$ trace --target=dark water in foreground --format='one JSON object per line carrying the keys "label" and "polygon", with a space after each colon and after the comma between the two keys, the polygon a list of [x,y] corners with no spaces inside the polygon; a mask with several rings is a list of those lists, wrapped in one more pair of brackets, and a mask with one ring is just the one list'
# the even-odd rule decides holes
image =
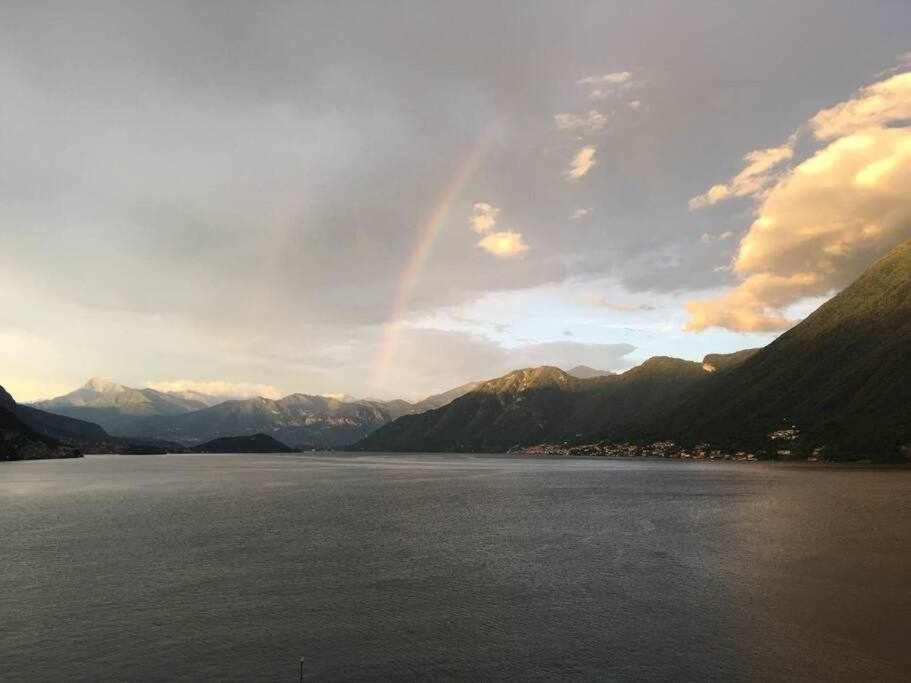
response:
{"label": "dark water in foreground", "polygon": [[454,456],[97,456],[86,460],[2,463],[0,473],[0,680],[107,680],[142,679],[297,680],[299,656],[310,679],[450,677],[466,678],[755,679],[900,680],[911,676],[911,471],[820,469],[764,465]]}

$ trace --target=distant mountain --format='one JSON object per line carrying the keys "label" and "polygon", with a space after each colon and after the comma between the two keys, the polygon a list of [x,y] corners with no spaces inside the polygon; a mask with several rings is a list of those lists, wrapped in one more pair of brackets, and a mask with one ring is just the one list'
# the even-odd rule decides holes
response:
{"label": "distant mountain", "polygon": [[401,399],[394,399],[386,401],[375,399],[357,399],[345,396],[342,400],[349,402],[370,404],[389,414],[392,420],[402,416],[422,413],[432,409],[441,407],[477,388],[483,382],[473,381],[459,386],[439,394],[432,395],[414,403]]}
{"label": "distant mountain", "polygon": [[668,434],[680,439],[753,447],[767,443],[769,433],[795,426],[800,436],[784,449],[799,448],[805,453],[815,448],[827,448],[830,459],[862,455],[878,459],[900,459],[900,448],[911,447],[911,241],[906,241],[869,268],[859,279],[766,347],[755,352],[738,365],[713,373],[709,381],[661,420],[642,431],[644,436]]}
{"label": "distant mountain", "polygon": [[666,403],[707,374],[698,363],[668,358],[653,358],[638,367],[621,374],[579,379],[555,367],[544,367],[519,370],[485,383],[444,407],[417,415],[405,416],[371,434],[354,447],[366,450],[449,451],[502,451],[517,446],[576,438],[585,435],[616,433],[642,416],[655,413]]}
{"label": "distant mountain", "polygon": [[[37,431],[59,437],[65,435],[67,440],[98,452],[99,443],[105,443],[113,450],[125,437],[131,444],[171,450],[220,437],[265,432],[300,447],[337,447],[358,440],[378,427],[404,415],[413,414],[439,407],[477,386],[476,381],[414,403],[399,399],[387,401],[358,399],[348,396],[313,396],[294,394],[278,400],[259,398],[228,400],[194,391],[163,392],[147,388],[131,388],[104,378],[91,378],[83,387],[63,396],[34,403],[32,407],[19,406],[21,411],[36,410],[29,418]],[[107,439],[102,442],[100,433],[91,434],[91,427],[99,427]]]}
{"label": "distant mountain", "polygon": [[182,448],[181,444],[151,438],[111,436],[99,425],[93,423],[48,412],[27,405],[17,404],[15,411],[16,416],[31,429],[39,434],[53,439],[65,445],[74,447],[87,454],[108,453],[130,454],[149,453],[180,452]]}
{"label": "distant mountain", "polygon": [[178,391],[161,392],[168,396],[178,398],[192,404],[206,406],[210,407],[236,397],[224,396],[217,396],[196,391],[190,390],[182,390]]}
{"label": "distant mountain", "polygon": [[16,416],[17,405],[13,398],[0,386],[0,460],[13,460],[67,458],[78,457],[82,456],[79,450],[62,444],[55,440],[33,430]]}
{"label": "distant mountain", "polygon": [[408,414],[418,414],[447,405],[456,399],[478,388],[484,382],[478,381],[474,381],[459,386],[439,394],[429,396],[422,400],[412,404]]}
{"label": "distant mountain", "polygon": [[590,379],[596,377],[610,376],[616,373],[610,372],[612,371],[599,370],[583,365],[577,365],[566,372],[570,375],[579,379]]}
{"label": "distant mountain", "polygon": [[160,415],[177,415],[209,407],[206,402],[180,393],[161,392],[150,388],[137,389],[124,386],[103,378],[91,378],[83,387],[61,397],[34,403],[35,408],[70,417],[96,423],[112,434],[123,435],[132,435],[139,418]]}
{"label": "distant mountain", "polygon": [[17,416],[34,431],[68,444],[84,448],[91,444],[95,444],[108,441],[111,437],[101,426],[91,422],[43,411],[34,407],[20,404],[16,406],[15,412]]}
{"label": "distant mountain", "polygon": [[293,394],[277,400],[260,397],[251,399],[227,401],[215,406],[182,414],[150,417],[133,424],[134,433],[143,436],[176,441],[189,446],[225,436],[239,436],[263,433],[295,447],[335,447],[356,441],[393,418],[389,412],[373,402],[348,402],[323,396]]}
{"label": "distant mountain", "polygon": [[69,441],[98,452],[101,435],[87,433],[93,427],[105,433],[107,448],[116,450],[118,441],[127,440],[133,445],[172,450],[222,437],[263,433],[298,447],[337,447],[354,442],[381,426],[403,415],[413,414],[441,406],[475,387],[478,383],[470,383],[414,403],[402,400],[361,400],[346,396],[336,397],[295,394],[276,400],[259,397],[255,398],[213,402],[213,397],[193,392],[161,392],[151,389],[134,389],[100,378],[94,378],[81,388],[64,396],[19,409],[35,411],[30,417],[36,429],[54,436],[66,435]]}
{"label": "distant mountain", "polygon": [[268,435],[258,433],[253,435],[233,437],[223,437],[215,439],[191,448],[191,452],[202,453],[290,453],[296,451]]}

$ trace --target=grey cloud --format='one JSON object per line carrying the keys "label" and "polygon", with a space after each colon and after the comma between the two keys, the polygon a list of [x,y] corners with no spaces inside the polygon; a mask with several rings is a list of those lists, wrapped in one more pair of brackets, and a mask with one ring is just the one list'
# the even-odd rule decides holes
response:
{"label": "grey cloud", "polygon": [[[800,121],[843,94],[845,79],[860,84],[906,47],[906,32],[884,33],[881,26],[907,26],[907,10],[889,5],[870,10],[808,0],[810,4],[777,3],[774,10],[694,2],[683,7],[494,2],[490,3],[3,2],[0,10],[0,274],[9,299],[0,329],[54,336],[59,355],[29,368],[114,375],[125,381],[177,378],[267,383],[299,390],[360,392],[356,382],[363,356],[371,356],[423,228],[471,149],[492,129],[481,163],[451,207],[407,305],[411,313],[464,302],[489,292],[590,277],[614,277],[634,291],[673,291],[721,285],[730,275],[712,270],[727,260],[720,250],[699,243],[701,233],[721,233],[734,223],[722,206],[702,217],[688,214],[686,201],[737,168],[724,166],[762,140],[779,141]],[[580,145],[554,129],[554,115],[597,108],[575,80],[619,69],[648,73],[647,83],[635,91],[649,106],[613,117],[598,142],[597,164],[580,183],[566,183],[559,176]],[[513,261],[489,258],[466,225],[475,201],[500,207],[497,229],[519,231],[532,248]],[[755,54],[790,55],[788,67]],[[568,220],[580,206],[592,210],[585,220]],[[498,368],[498,351],[476,354]],[[401,386],[426,387],[414,372]],[[150,336],[172,334],[157,350]],[[815,77],[809,87],[803,74],[812,67]],[[118,334],[125,342],[109,353]],[[813,25],[799,19],[814,11]]]}

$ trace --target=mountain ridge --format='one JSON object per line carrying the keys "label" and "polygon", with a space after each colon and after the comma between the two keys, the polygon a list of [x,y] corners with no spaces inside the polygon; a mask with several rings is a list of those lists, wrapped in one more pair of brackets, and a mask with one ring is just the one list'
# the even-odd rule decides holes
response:
{"label": "mountain ridge", "polygon": [[[419,415],[398,418],[353,446],[358,450],[499,451],[542,443],[602,443],[675,441],[690,447],[702,443],[728,449],[750,449],[772,457],[797,455],[838,459],[862,457],[888,461],[901,459],[911,446],[911,279],[911,240],[899,245],[809,316],[762,349],[747,349],[731,354],[708,354],[700,363],[659,356],[618,375],[581,380],[550,367],[523,369],[489,381],[445,407]],[[775,440],[786,437],[784,446]]]}
{"label": "mountain ridge", "polygon": [[[495,452],[543,441],[575,438],[583,432],[616,430],[640,410],[654,410],[656,404],[706,374],[699,363],[657,356],[621,374],[579,379],[554,366],[520,369],[481,384],[478,388],[443,407],[417,415],[405,416],[381,428],[352,447],[358,450],[461,451]],[[612,413],[602,413],[599,408],[605,397],[621,395]]]}
{"label": "mountain ridge", "polygon": [[[106,438],[145,442],[170,449],[179,444],[190,446],[221,437],[246,436],[262,432],[299,447],[339,447],[361,438],[378,427],[399,417],[441,406],[477,386],[478,382],[471,382],[413,403],[399,399],[388,401],[295,393],[276,399],[261,397],[226,399],[207,406],[195,392],[162,392],[152,389],[135,389],[97,376],[88,380],[81,388],[60,397],[35,403],[22,409],[38,411],[32,417],[40,428],[57,436],[69,431],[84,446],[102,440],[99,433],[92,439],[86,434],[76,434],[82,429],[78,425],[100,425]],[[60,416],[56,422],[49,415]]]}
{"label": "mountain ridge", "polygon": [[716,374],[702,389],[668,415],[666,425],[650,424],[642,431],[645,437],[671,432],[688,441],[711,441],[730,446],[757,444],[764,436],[777,429],[796,426],[802,434],[794,446],[806,451],[828,447],[835,451],[863,453],[877,457],[876,450],[894,454],[911,440],[911,301],[911,239],[874,263],[856,280],[770,344],[752,354],[736,367]]}

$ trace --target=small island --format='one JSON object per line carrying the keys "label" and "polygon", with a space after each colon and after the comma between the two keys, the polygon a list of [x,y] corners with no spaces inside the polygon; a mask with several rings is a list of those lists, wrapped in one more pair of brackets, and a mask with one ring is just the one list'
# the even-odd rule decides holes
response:
{"label": "small island", "polygon": [[298,451],[266,434],[258,433],[257,434],[231,437],[222,437],[211,440],[193,447],[187,450],[196,453],[292,453]]}

